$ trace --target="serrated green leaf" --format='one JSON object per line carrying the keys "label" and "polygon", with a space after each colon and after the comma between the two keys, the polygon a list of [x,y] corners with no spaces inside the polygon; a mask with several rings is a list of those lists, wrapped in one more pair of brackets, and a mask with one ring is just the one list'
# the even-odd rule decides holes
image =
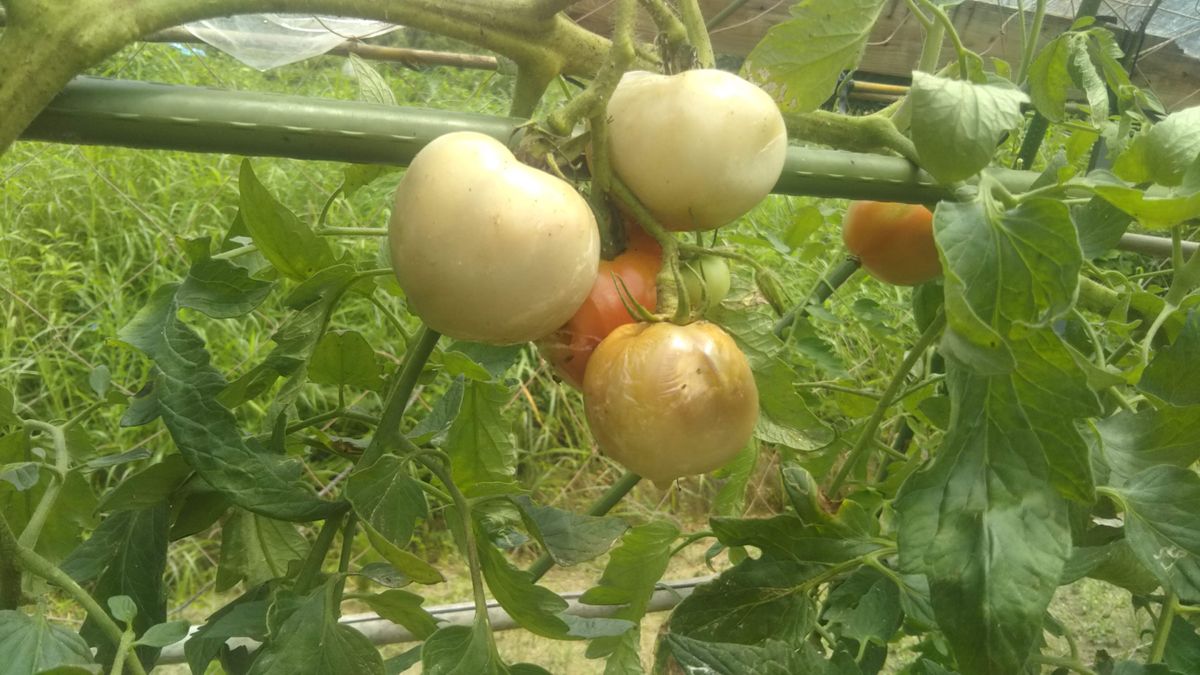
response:
{"label": "serrated green leaf", "polygon": [[1087,34],[1076,33],[1069,36],[1070,53],[1067,65],[1074,84],[1085,93],[1089,104],[1092,125],[1098,127],[1108,118],[1109,110],[1108,92],[1105,82],[1097,71],[1092,61],[1089,46],[1090,41]]}
{"label": "serrated green leaf", "polygon": [[258,587],[237,598],[209,616],[205,624],[192,634],[184,645],[184,653],[192,673],[204,673],[213,659],[217,657],[230,638],[244,637],[262,641],[267,638],[266,615],[270,603],[268,599],[269,593],[267,587]]}
{"label": "serrated green leaf", "polygon": [[526,496],[516,496],[511,499],[520,508],[522,517],[529,531],[542,545],[558,566],[570,566],[593,559],[608,552],[615,540],[629,528],[628,524],[619,518],[583,515],[552,507],[536,505]]}
{"label": "serrated green leaf", "polygon": [[406,473],[403,460],[394,456],[384,456],[370,466],[353,474],[347,484],[347,496],[359,518],[370,524],[373,530],[401,549],[409,543],[417,521],[428,517],[428,507],[421,484]]}
{"label": "serrated green leaf", "polygon": [[328,331],[321,339],[314,348],[308,368],[308,377],[313,383],[337,386],[354,386],[372,390],[380,390],[383,384],[378,363],[374,351],[364,337],[358,331]]}
{"label": "serrated green leaf", "polygon": [[114,488],[103,496],[97,508],[101,512],[105,512],[147,508],[166,501],[173,492],[178,489],[192,472],[180,454],[174,454],[164,457],[162,461],[124,479]]}
{"label": "serrated green leaf", "polygon": [[1138,388],[1163,400],[1173,406],[1190,406],[1200,404],[1200,360],[1196,359],[1200,351],[1200,311],[1194,310],[1188,313],[1183,329],[1171,345],[1158,351],[1144,371],[1138,383]]}
{"label": "serrated green leaf", "polygon": [[952,80],[914,71],[910,97],[912,108],[912,137],[921,161],[921,166],[941,182],[947,183],[972,177],[989,164],[1002,135],[1019,125],[1023,119],[1020,107],[1029,98],[1017,89]]}
{"label": "serrated green leaf", "polygon": [[459,487],[469,494],[473,485],[487,483],[509,483],[515,472],[516,448],[501,410],[511,396],[507,387],[497,384],[472,380],[466,382],[460,411],[447,433],[445,448],[451,458],[452,475]]}
{"label": "serrated green leaf", "polygon": [[1154,182],[1167,186],[1177,186],[1181,184],[1185,173],[1200,155],[1200,106],[1195,106],[1174,112],[1153,126],[1146,136],[1146,157]]}
{"label": "serrated green leaf", "polygon": [[501,662],[487,624],[481,620],[476,620],[472,626],[444,626],[425,641],[421,654],[422,672],[428,675],[506,675],[506,669]]}
{"label": "serrated green leaf", "polygon": [[436,447],[442,447],[445,442],[446,434],[461,410],[464,392],[464,376],[457,376],[427,414],[406,434],[408,438],[418,445],[430,444]]}
{"label": "serrated green leaf", "polygon": [[335,575],[300,601],[296,607],[268,638],[254,660],[249,675],[294,675],[299,672],[314,675],[344,675],[350,673],[365,675],[384,675],[383,660],[375,646],[361,633],[349,626],[338,622],[338,611],[335,592],[340,579]]}
{"label": "serrated green leaf", "polygon": [[1161,464],[1142,471],[1117,490],[1124,505],[1126,537],[1137,558],[1156,576],[1164,588],[1176,592],[1186,602],[1200,602],[1200,525],[1194,516],[1200,506],[1200,478],[1192,470]]}
{"label": "serrated green leaf", "polygon": [[291,523],[270,518],[240,509],[234,509],[221,528],[221,555],[217,572],[216,587],[218,591],[228,590],[243,579],[251,588],[272,579],[287,576],[289,564],[302,559],[307,555],[309,547],[307,542]]}
{"label": "serrated green leaf", "polygon": [[318,498],[314,490],[300,481],[298,467],[249,443],[242,437],[235,416],[215,399],[225,387],[225,380],[211,364],[202,339],[178,318],[173,286],[165,286],[157,291],[148,303],[120,333],[121,339],[148,354],[160,371],[156,388],[162,418],[182,456],[210,485],[224,493],[236,504],[269,517],[306,521],[326,517],[336,506]]}
{"label": "serrated green leaf", "polygon": [[220,319],[241,316],[250,312],[261,304],[270,293],[274,285],[270,282],[252,278],[245,268],[240,267],[228,260],[208,258],[195,263],[191,267],[187,276],[181,284],[176,295],[179,306],[194,309],[210,317]]}
{"label": "serrated green leaf", "polygon": [[438,627],[436,619],[420,606],[424,603],[424,598],[411,592],[396,589],[392,589],[378,594],[367,596],[364,600],[370,608],[382,617],[393,623],[403,626],[419,639],[426,639],[436,631]]}
{"label": "serrated green leaf", "polygon": [[804,591],[802,583],[811,576],[813,566],[765,557],[761,560],[747,559],[721,574],[717,579],[699,586],[672,611],[668,629],[672,633],[710,642],[725,642],[741,644],[760,644],[772,639],[794,644],[803,641],[815,625],[817,610],[810,596]]}
{"label": "serrated green leaf", "polygon": [[1054,38],[1042,48],[1030,66],[1028,81],[1031,101],[1038,112],[1049,120],[1055,122],[1060,122],[1064,119],[1067,98],[1071,84],[1071,75],[1067,68],[1071,50],[1071,34],[1064,34]]}
{"label": "serrated green leaf", "polygon": [[244,159],[239,172],[240,206],[242,220],[258,249],[274,268],[284,275],[298,281],[306,280],[316,272],[333,264],[334,258],[326,240],[318,236],[289,210],[274,198],[259,181],[249,161]]}
{"label": "serrated green leaf", "polygon": [[1183,468],[1191,465],[1200,459],[1200,407],[1185,408],[1143,409],[1135,412],[1123,410],[1112,416],[1095,422],[1099,433],[1098,442],[1093,443],[1093,455],[1096,463],[1106,469],[1106,484],[1119,487],[1140,472],[1153,466],[1167,464]]}
{"label": "serrated green leaf", "polygon": [[818,107],[832,95],[842,71],[854,69],[862,55],[866,42],[884,4],[879,0],[805,0],[792,7],[792,19],[773,26],[747,57],[742,69],[743,76],[757,84],[774,97],[782,109],[789,112],[806,112]]}
{"label": "serrated green leaf", "polygon": [[140,637],[136,640],[135,645],[141,645],[158,648],[163,648],[185,639],[189,633],[190,625],[186,620],[177,620],[155,625],[150,628]]}
{"label": "serrated green leaf", "polygon": [[91,651],[86,642],[74,631],[52,623],[39,613],[31,616],[16,610],[0,610],[0,655],[3,655],[5,671],[13,673],[39,673],[61,666],[77,665],[84,666],[93,663]]}
{"label": "serrated green leaf", "polygon": [[396,569],[418,583],[425,584],[432,584],[439,583],[445,580],[441,573],[435,568],[420,558],[390,542],[387,538],[376,532],[367,520],[361,524],[373,549],[377,552]]}
{"label": "serrated green leaf", "polygon": [[349,64],[354,74],[357,87],[359,100],[386,105],[396,105],[396,98],[386,80],[365,60],[352,53],[348,57]]}

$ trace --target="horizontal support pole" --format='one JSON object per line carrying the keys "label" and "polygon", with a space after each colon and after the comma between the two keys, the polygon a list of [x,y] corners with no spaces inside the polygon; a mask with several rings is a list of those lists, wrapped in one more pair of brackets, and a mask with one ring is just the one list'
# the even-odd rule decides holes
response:
{"label": "horizontal support pole", "polygon": [[[438,135],[471,129],[509,143],[526,120],[477,114],[384,105],[361,102],[83,77],[72,82],[46,109],[22,135],[27,140],[260,156],[276,156],[313,160],[406,165],[421,148]],[[789,149],[784,171],[774,191],[781,194],[931,203],[950,197],[950,192],[903,158],[792,145]],[[996,175],[1013,193],[1023,191],[1037,178],[1035,173],[999,170]]]}
{"label": "horizontal support pole", "polygon": [[[363,634],[375,645],[382,645],[420,641],[417,637],[402,626],[395,624],[372,613],[342,616],[340,623],[351,626]],[[715,576],[702,577],[659,583],[660,588],[653,593],[647,608],[647,613],[671,610],[694,591],[695,587],[713,580]],[[441,626],[450,625],[471,626],[475,618],[474,604],[469,602],[433,607],[428,610]],[[561,594],[568,602],[567,614],[588,618],[609,618],[624,606],[605,606],[584,604],[578,601],[584,591],[575,591]],[[488,618],[493,631],[504,631],[522,628],[495,600],[488,604]],[[183,663],[186,659],[184,649],[185,639],[163,648],[157,664]],[[261,643],[247,638],[238,638],[228,641],[230,647],[246,646],[250,651],[256,650]],[[193,627],[188,637],[200,628]]]}
{"label": "horizontal support pole", "polygon": [[[82,77],[72,82],[43,112],[24,133],[23,140],[303,159],[406,166],[420,149],[436,137],[455,131],[476,131],[510,144],[527,120],[462,112],[383,105],[363,102]],[[930,204],[953,197],[948,189],[901,157],[841,151],[793,144],[789,147],[784,170],[773,191],[778,194]],[[1158,257],[1170,256],[1170,239],[1127,234],[1118,248]],[[1038,173],[999,168],[988,171],[1013,194],[1029,190]],[[1190,241],[1184,251],[1195,250]]]}

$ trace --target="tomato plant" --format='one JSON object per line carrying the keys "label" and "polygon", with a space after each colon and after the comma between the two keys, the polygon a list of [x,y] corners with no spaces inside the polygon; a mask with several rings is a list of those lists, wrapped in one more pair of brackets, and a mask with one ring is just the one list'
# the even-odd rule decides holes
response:
{"label": "tomato plant", "polygon": [[601,451],[630,470],[664,487],[677,477],[709,472],[724,465],[748,445],[758,417],[758,393],[749,364],[731,337],[714,324],[702,321],[680,326],[668,323],[641,323],[625,325],[612,332],[593,353],[584,381],[584,400],[589,424]]}
{"label": "tomato plant", "polygon": [[889,283],[900,285],[917,285],[941,276],[941,268],[933,234],[933,214],[926,207],[919,205],[864,201],[855,201],[848,206],[842,226],[842,236],[846,247],[872,276]]}
{"label": "tomato plant", "polygon": [[396,191],[389,232],[392,265],[413,311],[432,328],[455,338],[498,344],[520,343],[544,337],[568,319],[585,299],[596,278],[599,259],[599,240],[595,220],[585,200],[566,182],[518,162],[503,144],[475,132],[457,132],[436,138],[415,157]]}

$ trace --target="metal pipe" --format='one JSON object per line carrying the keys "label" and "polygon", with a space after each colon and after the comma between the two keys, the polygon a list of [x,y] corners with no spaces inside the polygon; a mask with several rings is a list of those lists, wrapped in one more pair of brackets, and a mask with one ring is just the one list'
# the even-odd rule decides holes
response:
{"label": "metal pipe", "polygon": [[[403,627],[384,619],[373,613],[342,616],[340,622],[362,632],[374,645],[381,645],[420,641],[417,637]],[[713,580],[715,575],[660,583],[664,588],[654,591],[647,608],[647,613],[668,611],[692,593],[695,587]],[[443,625],[472,625],[475,618],[474,603],[464,602],[434,607],[427,610]],[[610,617],[623,606],[584,605],[577,600],[584,592],[576,591],[561,595],[569,602],[565,613],[587,618]],[[493,631],[519,629],[520,625],[493,600],[488,605],[488,618]],[[163,648],[157,664],[183,663],[186,659],[184,649],[185,639]],[[237,638],[227,642],[232,649],[244,645],[252,652],[260,646],[259,642],[246,638]],[[192,627],[189,637],[200,628]]]}

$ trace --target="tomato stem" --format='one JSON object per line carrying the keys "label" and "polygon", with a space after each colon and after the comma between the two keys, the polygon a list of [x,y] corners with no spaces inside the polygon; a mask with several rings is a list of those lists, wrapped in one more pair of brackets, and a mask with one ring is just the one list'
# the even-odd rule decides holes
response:
{"label": "tomato stem", "polygon": [[797,319],[805,315],[808,306],[822,304],[860,268],[860,262],[854,258],[848,258],[829,270],[802,302],[784,314],[776,323],[774,327],[774,332],[777,337],[783,338],[785,332]]}
{"label": "tomato stem", "polygon": [[554,133],[561,136],[570,135],[579,120],[604,114],[608,101],[624,74],[634,62],[636,57],[633,36],[636,14],[635,0],[618,0],[614,18],[614,33],[608,56],[595,77],[581,93],[573,98],[545,120],[546,126]]}
{"label": "tomato stem", "polygon": [[1147,660],[1147,664],[1154,664],[1162,662],[1178,604],[1178,594],[1172,590],[1163,602],[1161,611],[1158,618],[1150,653]]}
{"label": "tomato stem", "polygon": [[374,436],[356,466],[356,471],[370,466],[395,445],[400,437],[400,426],[414,388],[427,360],[432,353],[441,334],[423,325],[413,345],[406,356],[405,362],[385,403],[385,408]]}
{"label": "tomato stem", "polygon": [[[462,543],[468,562],[470,576],[472,583],[475,608],[477,621],[488,621],[488,612],[486,594],[481,570],[481,566],[470,503],[455,484],[449,471],[441,461],[433,459],[430,455],[421,453],[414,456],[416,460],[424,466],[440,480],[450,496],[458,513],[460,524],[463,529]],[[412,445],[405,438],[405,443]]]}
{"label": "tomato stem", "polygon": [[[13,562],[17,567],[61,588],[86,610],[88,615],[115,646],[121,645],[124,632],[90,594],[58,567],[31,549],[19,544],[3,514],[0,514],[0,560]],[[145,671],[139,659],[135,658],[129,662],[129,669],[136,675],[145,675]],[[11,579],[5,578],[5,596],[13,591],[7,586]],[[19,577],[16,592],[18,599],[20,595]]]}
{"label": "tomato stem", "polygon": [[715,67],[715,57],[703,15],[698,4],[698,0],[680,0],[679,5],[682,18],[689,41],[696,52],[696,60],[698,67],[707,69]]}
{"label": "tomato stem", "polygon": [[835,495],[868,448],[872,445],[875,434],[887,411],[895,401],[911,370],[940,335],[946,322],[945,312],[940,311],[902,362],[878,402],[855,444],[851,449],[830,484],[828,494]]}
{"label": "tomato stem", "polygon": [[63,427],[33,420],[22,420],[24,426],[42,431],[49,435],[53,444],[55,460],[54,475],[34,510],[18,540],[18,544],[34,550],[41,532],[56,502],[70,467],[70,459],[66,444],[66,439]]}

